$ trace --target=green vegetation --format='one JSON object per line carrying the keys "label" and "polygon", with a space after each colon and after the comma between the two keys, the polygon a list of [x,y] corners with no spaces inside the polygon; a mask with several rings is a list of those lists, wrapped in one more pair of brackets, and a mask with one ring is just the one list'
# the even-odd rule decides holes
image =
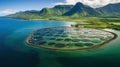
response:
{"label": "green vegetation", "polygon": [[87,20],[85,21],[89,24],[80,24],[70,25],[73,27],[81,27],[94,28],[104,29],[107,28],[118,30],[120,30],[120,18],[93,18],[95,19],[91,18],[91,20]]}
{"label": "green vegetation", "polygon": [[120,30],[120,25],[112,24],[108,25],[108,29],[109,28],[117,30]]}
{"label": "green vegetation", "polygon": [[97,16],[101,14],[95,9],[85,5],[79,2],[74,6],[74,7],[67,12],[62,15],[65,16],[78,16],[79,17],[80,16],[84,17],[93,16]]}
{"label": "green vegetation", "polygon": [[[110,4],[100,8],[96,8],[96,9],[85,5],[79,2],[75,5],[56,5],[55,7],[51,8],[43,8],[43,9],[39,11],[33,10],[29,11],[19,12],[15,14],[7,15],[6,17],[16,18],[21,19],[29,19],[27,20],[32,19],[48,19],[46,18],[52,19],[50,18],[55,19],[53,18],[58,19],[58,16],[61,20],[61,17],[67,16],[64,18],[74,19],[78,19],[82,17],[95,17],[110,18],[110,17],[113,18],[120,17],[120,9],[117,9],[120,7],[120,3],[116,4]],[[71,18],[72,17],[74,18]]]}
{"label": "green vegetation", "polygon": [[100,28],[104,29],[105,28],[109,28],[113,29],[120,30],[120,9],[117,9],[120,7],[120,3],[114,4],[109,4],[103,7],[97,8],[95,9],[91,7],[85,5],[79,2],[77,4],[73,6],[74,5],[58,5],[52,8],[43,8],[43,9],[39,11],[31,10],[33,11],[18,12],[18,13],[6,16],[7,17],[20,19],[29,20],[54,20],[61,21],[80,22],[84,22],[89,24],[80,24],[72,25],[70,26],[77,27],[83,27],[96,28]]}
{"label": "green vegetation", "polygon": [[120,25],[120,23],[112,23],[115,25]]}

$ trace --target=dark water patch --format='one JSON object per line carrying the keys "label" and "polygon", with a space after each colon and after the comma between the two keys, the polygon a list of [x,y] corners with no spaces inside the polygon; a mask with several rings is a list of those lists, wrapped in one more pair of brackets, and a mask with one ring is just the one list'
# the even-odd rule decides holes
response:
{"label": "dark water patch", "polygon": [[3,52],[5,52],[1,54],[3,55],[0,55],[0,66],[5,67],[36,67],[38,63],[39,59],[39,57],[38,53],[34,52],[29,51],[31,52],[21,52],[6,48],[5,47]]}
{"label": "dark water patch", "polygon": [[108,58],[96,57],[98,58],[92,57],[77,57],[71,58],[73,57],[60,57],[62,58],[57,58],[58,62],[62,64],[66,67],[119,67],[120,66],[119,62],[120,62],[120,59],[119,61],[120,58],[119,59],[117,58]]}

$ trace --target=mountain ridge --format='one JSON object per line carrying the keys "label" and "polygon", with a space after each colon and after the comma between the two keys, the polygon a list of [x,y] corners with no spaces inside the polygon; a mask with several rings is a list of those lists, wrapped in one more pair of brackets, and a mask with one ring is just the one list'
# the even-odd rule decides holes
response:
{"label": "mountain ridge", "polygon": [[117,4],[109,4],[103,7],[97,8],[95,9],[98,11],[102,14],[106,15],[107,16],[120,16],[120,3],[115,3]]}
{"label": "mountain ridge", "polygon": [[34,11],[36,10],[32,11],[34,10],[31,11],[19,12],[15,14],[7,15],[6,17],[21,18],[28,18],[26,17],[35,18],[43,17],[52,16],[66,16],[70,17],[68,16],[79,17],[120,17],[120,3],[113,4],[109,4],[103,7],[97,8],[96,9],[89,6],[82,4],[84,3],[79,2],[77,3],[75,4],[77,5],[57,5],[52,8],[43,8],[43,9],[39,11]]}
{"label": "mountain ridge", "polygon": [[95,9],[83,4],[79,2],[77,3],[76,4],[71,10],[70,10],[64,14],[62,15],[65,16],[71,16],[75,14],[78,14],[80,16],[95,16],[100,14],[95,10]]}

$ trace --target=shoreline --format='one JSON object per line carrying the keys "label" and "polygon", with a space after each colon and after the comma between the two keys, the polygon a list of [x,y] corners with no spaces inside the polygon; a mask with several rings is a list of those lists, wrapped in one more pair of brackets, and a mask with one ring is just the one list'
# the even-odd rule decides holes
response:
{"label": "shoreline", "polygon": [[[82,17],[78,19],[78,18],[77,19],[73,19],[73,18],[67,18],[65,17],[66,19],[64,19],[64,16],[63,19],[50,19],[50,18],[41,18],[41,19],[22,19],[22,18],[11,18],[11,17],[3,17],[3,18],[11,18],[12,19],[24,20],[24,21],[58,21],[58,22],[63,22],[63,23],[76,23],[76,24],[73,24],[73,26],[75,26],[78,25],[82,23],[82,24],[89,24],[89,25],[87,25],[87,27],[90,27],[91,28],[91,27],[94,27],[99,29],[103,29],[104,28],[105,29],[105,28],[110,28],[111,29],[117,30],[120,31],[120,25],[115,24],[115,23],[119,23],[119,21],[118,22],[116,22],[116,20],[110,18],[108,18],[108,20],[106,20],[107,18],[105,19],[105,18],[99,18],[99,17],[88,17],[87,19],[86,17]],[[93,20],[90,20],[90,19],[93,19]],[[112,20],[111,23],[110,20]],[[72,21],[71,19],[73,19]],[[109,23],[107,23],[109,21]],[[115,21],[114,23],[113,21]],[[86,28],[86,25],[85,25]],[[96,23],[94,24],[94,23]],[[118,19],[118,18],[117,18]],[[103,20],[103,21],[102,21]],[[105,21],[106,20],[106,21]],[[83,26],[84,26],[84,25]]]}
{"label": "shoreline", "polygon": [[[13,19],[24,20],[28,21],[37,20],[35,21],[39,20],[37,21],[41,20],[45,21],[43,20],[48,21],[56,21],[67,22],[71,23],[72,22],[80,23],[84,21],[76,22],[78,21],[74,21],[62,20],[57,20],[45,19],[25,19],[17,18],[5,17],[0,17],[1,18],[9,18]],[[86,23],[86,22],[85,21],[85,23]]]}
{"label": "shoreline", "polygon": [[[35,30],[26,38],[25,43],[28,45],[37,47],[51,50],[64,50],[68,51],[77,50],[86,50],[100,47],[104,45],[109,43],[114,40],[118,37],[118,35],[114,33],[109,31],[103,30],[104,31],[108,32],[114,35],[114,37],[112,37],[112,38],[101,43],[90,47],[78,48],[53,48],[39,45],[35,44],[33,44],[29,43],[29,41],[33,34],[38,30],[40,30],[38,29],[36,30]],[[102,29],[101,28],[101,30],[102,30]]]}

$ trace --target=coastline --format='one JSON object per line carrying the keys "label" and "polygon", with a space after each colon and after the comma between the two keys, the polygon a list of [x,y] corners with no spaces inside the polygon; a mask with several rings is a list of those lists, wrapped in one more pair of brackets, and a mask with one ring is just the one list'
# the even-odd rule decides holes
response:
{"label": "coastline", "polygon": [[29,43],[29,41],[32,36],[32,35],[39,29],[35,30],[31,33],[33,34],[31,34],[26,38],[25,43],[28,45],[37,47],[42,48],[48,49],[51,50],[63,50],[67,51],[78,50],[85,50],[97,48],[109,43],[114,40],[118,37],[118,35],[114,33],[109,31],[103,30],[104,31],[108,32],[114,35],[114,37],[112,37],[112,38],[101,43],[90,47],[78,48],[55,48],[47,47],[35,44],[33,44]]}
{"label": "coastline", "polygon": [[[49,19],[48,17],[46,18],[30,19],[17,18],[7,17],[3,17],[6,18],[18,19],[28,21],[36,20],[34,21],[39,20],[37,21],[41,20],[45,21],[43,20],[48,21],[59,21],[67,23],[74,23],[72,22],[77,23],[72,25],[74,27],[75,25],[75,27],[79,26],[83,26],[93,28],[103,29],[104,27],[104,29],[107,28],[114,29],[115,30],[119,30],[120,32],[120,24],[117,23],[120,23],[119,18],[108,18],[94,17],[83,17],[79,18],[65,17],[58,17],[54,18],[54,16],[52,20],[51,17]],[[83,25],[81,25],[82,22]]]}
{"label": "coastline", "polygon": [[[65,20],[67,21],[63,20],[57,20],[45,19],[23,19],[17,18],[5,17],[0,17],[1,18],[6,18],[15,19],[28,21],[35,21],[33,20],[37,21],[41,20],[46,21],[58,21],[68,23],[74,23],[72,22],[78,23],[82,23],[80,22],[84,23],[81,21],[82,22],[70,21]],[[87,23],[86,21],[85,23]]]}

